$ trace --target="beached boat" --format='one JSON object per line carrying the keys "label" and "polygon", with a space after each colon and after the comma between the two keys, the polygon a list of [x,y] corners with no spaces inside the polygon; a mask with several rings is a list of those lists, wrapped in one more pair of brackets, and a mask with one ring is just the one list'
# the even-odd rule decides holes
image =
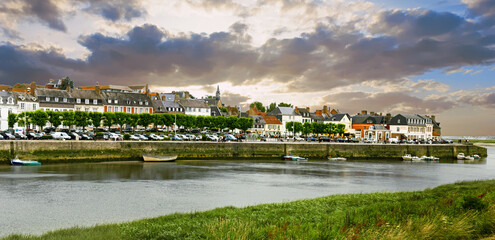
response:
{"label": "beached boat", "polygon": [[457,158],[459,160],[464,160],[465,158],[465,157],[464,153],[458,153]]}
{"label": "beached boat", "polygon": [[305,158],[293,155],[285,155],[284,157],[283,155],[283,160],[296,161],[307,161],[308,159],[309,158]]}
{"label": "beached boat", "polygon": [[26,160],[21,160],[17,158],[13,159],[11,161],[12,166],[13,165],[40,165],[42,164],[36,161]]}
{"label": "beached boat", "polygon": [[333,161],[346,161],[347,159],[343,157],[330,157],[329,155],[328,160]]}
{"label": "beached boat", "polygon": [[169,162],[174,161],[176,160],[178,156],[176,155],[158,155],[146,154],[142,154],[144,162]]}

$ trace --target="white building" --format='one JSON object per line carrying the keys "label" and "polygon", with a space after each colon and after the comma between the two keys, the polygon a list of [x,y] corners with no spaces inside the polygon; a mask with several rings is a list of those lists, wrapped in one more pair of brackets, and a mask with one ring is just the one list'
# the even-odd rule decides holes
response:
{"label": "white building", "polygon": [[344,133],[354,133],[354,132],[352,128],[352,119],[350,115],[346,113],[338,113],[340,114],[335,114],[329,117],[325,118],[324,123],[341,124],[345,125],[345,128]]}
{"label": "white building", "polygon": [[6,130],[9,128],[8,123],[8,114],[13,113],[17,114],[18,112],[18,108],[16,98],[12,93],[5,91],[1,90],[3,91],[0,91],[0,130]]}
{"label": "white building", "polygon": [[292,134],[287,131],[286,127],[286,123],[291,122],[297,122],[302,123],[302,121],[303,117],[294,110],[293,108],[289,107],[277,107],[266,115],[267,116],[275,116],[282,124],[281,129],[281,133],[284,135],[288,135]]}
{"label": "white building", "polygon": [[30,93],[24,92],[13,92],[17,100],[18,110],[19,114],[20,112],[29,111],[35,111],[39,109],[39,103],[36,97]]}
{"label": "white building", "polygon": [[74,110],[77,111],[94,112],[98,112],[103,113],[104,111],[103,98],[99,92],[95,90],[91,90],[73,89],[75,90],[71,91],[71,95],[74,100]]}
{"label": "white building", "polygon": [[184,113],[187,115],[200,116],[211,116],[211,110],[207,103],[203,100],[199,99],[180,99],[176,102],[184,109]]}
{"label": "white building", "polygon": [[59,112],[68,111],[74,111],[74,100],[68,91],[64,90],[52,89],[40,88],[35,89],[35,96],[37,97],[39,104],[39,108],[45,111],[51,110],[52,111],[61,111]]}
{"label": "white building", "polygon": [[424,115],[414,114],[398,114],[391,119],[389,126],[391,131],[392,137],[405,138],[409,140],[421,140],[419,139],[427,140],[433,138],[433,121],[428,117]]}

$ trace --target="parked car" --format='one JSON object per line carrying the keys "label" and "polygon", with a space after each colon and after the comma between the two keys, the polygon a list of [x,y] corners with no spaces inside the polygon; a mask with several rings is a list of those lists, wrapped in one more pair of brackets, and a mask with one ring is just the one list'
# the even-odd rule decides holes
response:
{"label": "parked car", "polygon": [[224,138],[226,141],[237,141],[237,138],[230,134],[226,134]]}
{"label": "parked car", "polygon": [[151,134],[147,137],[150,138],[152,140],[163,140],[163,137],[160,136],[155,134]]}
{"label": "parked car", "polygon": [[170,138],[170,140],[177,141],[182,141],[183,139],[178,135],[172,135]]}
{"label": "parked car", "polygon": [[83,134],[85,133],[81,134],[78,135],[80,135],[80,139],[83,140],[93,140],[94,138],[87,134]]}
{"label": "parked car", "polygon": [[188,137],[185,135],[178,135],[181,139],[185,141],[189,141],[190,140],[189,137]]}
{"label": "parked car", "polygon": [[317,141],[319,140],[313,137],[308,137],[307,136],[306,141]]}
{"label": "parked car", "polygon": [[297,136],[293,139],[296,141],[304,141],[304,138],[300,137],[301,136]]}
{"label": "parked car", "polygon": [[330,142],[331,141],[329,137],[327,136],[321,136],[321,141],[324,142]]}
{"label": "parked car", "polygon": [[64,132],[52,132],[50,135],[54,138],[52,139],[63,140],[69,140],[72,138]]}
{"label": "parked car", "polygon": [[206,136],[208,140],[214,141],[218,141],[219,139],[217,136],[213,135],[209,135],[207,134]]}
{"label": "parked car", "polygon": [[72,141],[73,140],[80,139],[80,138],[79,134],[78,134],[74,132],[67,133],[68,137],[69,135]]}
{"label": "parked car", "polygon": [[130,135],[130,138],[128,139],[138,141],[142,139],[138,136],[136,135],[138,134],[133,134],[135,135]]}
{"label": "parked car", "polygon": [[190,139],[188,140],[194,141],[198,140],[197,139],[195,135],[191,134],[186,134],[186,136]]}
{"label": "parked car", "polygon": [[2,136],[0,133],[0,140],[4,140],[3,134]]}
{"label": "parked car", "polygon": [[118,134],[110,132],[104,133],[107,138],[105,138],[105,139],[117,141],[118,140],[122,140],[122,137]]}
{"label": "parked car", "polygon": [[27,139],[27,136],[22,133],[15,133],[14,136],[16,139]]}

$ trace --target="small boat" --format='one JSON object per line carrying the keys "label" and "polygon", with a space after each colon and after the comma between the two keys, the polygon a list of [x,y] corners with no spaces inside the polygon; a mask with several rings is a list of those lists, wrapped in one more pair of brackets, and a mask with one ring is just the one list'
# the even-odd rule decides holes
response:
{"label": "small boat", "polygon": [[12,166],[13,165],[40,165],[42,164],[36,161],[26,160],[21,160],[17,158],[13,159],[11,161]]}
{"label": "small boat", "polygon": [[424,161],[422,159],[416,156],[413,156],[411,159],[411,161]]}
{"label": "small boat", "polygon": [[474,160],[476,159],[472,156],[466,156],[465,155],[464,160]]}
{"label": "small boat", "polygon": [[169,162],[174,161],[176,160],[178,156],[176,155],[171,155],[165,156],[161,155],[143,154],[142,153],[143,159],[146,162]]}
{"label": "small boat", "polygon": [[476,160],[480,159],[482,158],[478,155],[476,154],[472,156],[474,157],[473,158]]}
{"label": "small boat", "polygon": [[465,157],[464,153],[458,153],[457,158],[458,160],[462,160],[466,158]]}
{"label": "small boat", "polygon": [[407,154],[403,156],[402,155],[402,159],[405,161],[411,161],[413,157],[412,158],[411,154]]}
{"label": "small boat", "polygon": [[426,161],[439,161],[439,158],[438,157],[428,156],[423,156],[422,155],[421,160]]}
{"label": "small boat", "polygon": [[347,159],[343,157],[330,157],[329,155],[328,160],[333,161],[346,161]]}
{"label": "small boat", "polygon": [[293,155],[285,155],[284,157],[283,155],[283,160],[298,161],[307,161],[308,159],[309,158],[305,158]]}

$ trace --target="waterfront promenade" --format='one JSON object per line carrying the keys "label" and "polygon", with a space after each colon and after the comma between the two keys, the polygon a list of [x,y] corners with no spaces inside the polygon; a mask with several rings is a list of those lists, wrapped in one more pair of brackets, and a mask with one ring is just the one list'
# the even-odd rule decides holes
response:
{"label": "waterfront promenade", "polygon": [[474,145],[454,144],[375,144],[353,143],[328,143],[294,142],[204,142],[140,141],[63,141],[45,140],[31,141],[3,141],[0,147],[0,158],[3,163],[8,164],[11,158],[17,156],[22,159],[28,159],[46,162],[72,162],[95,161],[136,160],[140,160],[143,153],[148,153],[168,155],[177,155],[179,159],[226,159],[230,160],[243,159],[280,159],[282,155],[292,154],[310,158],[310,160],[323,160],[329,156],[338,157],[345,157],[351,159],[394,159],[399,160],[404,154],[435,156],[444,159],[453,159],[461,152],[467,155],[477,154],[485,158],[487,154],[486,148]]}

